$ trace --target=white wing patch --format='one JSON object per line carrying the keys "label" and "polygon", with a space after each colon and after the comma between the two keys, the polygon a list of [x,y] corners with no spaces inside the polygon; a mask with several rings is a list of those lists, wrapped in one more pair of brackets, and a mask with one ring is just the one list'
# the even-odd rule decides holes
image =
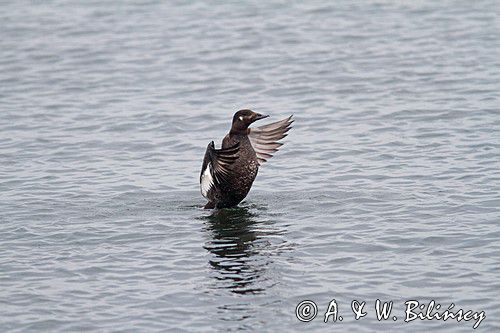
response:
{"label": "white wing patch", "polygon": [[208,163],[206,168],[202,175],[200,185],[202,195],[206,198],[207,198],[208,193],[214,184],[213,178],[212,175],[212,170],[211,163]]}

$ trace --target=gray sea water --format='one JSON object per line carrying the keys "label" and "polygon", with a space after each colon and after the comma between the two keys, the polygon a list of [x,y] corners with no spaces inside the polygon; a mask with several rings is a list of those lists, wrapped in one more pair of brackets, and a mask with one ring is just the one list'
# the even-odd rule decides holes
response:
{"label": "gray sea water", "polygon": [[[500,1],[317,1],[313,2],[123,1],[1,1],[0,18],[0,332],[233,332],[416,331],[471,332],[474,321],[415,320],[405,324],[405,301],[431,302],[486,314],[477,331],[500,331]],[[219,143],[229,129],[232,113],[241,108],[250,108],[277,120],[294,113],[296,121],[280,152],[262,167],[249,197],[237,208],[215,212],[200,209],[205,202],[199,193],[198,178],[205,147],[212,139]],[[300,322],[294,312],[302,299],[316,302],[319,314],[310,322]],[[374,306],[376,300],[395,302],[389,320],[377,321]],[[335,298],[342,321],[323,323],[329,302]],[[356,321],[350,306],[352,300],[365,301],[366,316]]]}

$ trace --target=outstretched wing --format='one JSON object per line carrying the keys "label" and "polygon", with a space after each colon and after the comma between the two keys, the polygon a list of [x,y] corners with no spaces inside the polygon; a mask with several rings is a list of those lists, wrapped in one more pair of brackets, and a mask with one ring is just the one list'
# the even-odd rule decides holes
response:
{"label": "outstretched wing", "polygon": [[200,182],[201,192],[204,197],[207,197],[209,190],[215,185],[219,185],[225,182],[229,174],[229,166],[234,163],[235,160],[238,159],[239,143],[231,147],[223,149],[215,149],[213,140],[207,147],[200,176]]}
{"label": "outstretched wing", "polygon": [[253,147],[256,153],[259,164],[261,165],[274,155],[273,154],[284,144],[277,141],[288,135],[286,134],[291,128],[291,124],[293,123],[292,116],[291,116],[282,120],[255,128],[249,128],[248,136]]}

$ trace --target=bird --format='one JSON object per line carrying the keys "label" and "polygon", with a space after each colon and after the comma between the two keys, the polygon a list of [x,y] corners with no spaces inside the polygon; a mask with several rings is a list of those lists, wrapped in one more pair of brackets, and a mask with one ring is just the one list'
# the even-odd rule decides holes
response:
{"label": "bird", "polygon": [[260,166],[268,160],[284,144],[277,141],[284,138],[292,127],[293,115],[278,121],[258,127],[249,127],[253,122],[270,117],[247,109],[236,111],[233,117],[230,131],[222,140],[221,148],[216,149],[213,140],[208,144],[203,161],[200,176],[200,185],[201,193],[208,201],[204,209],[218,209],[234,207],[240,203],[247,195],[257,175]]}

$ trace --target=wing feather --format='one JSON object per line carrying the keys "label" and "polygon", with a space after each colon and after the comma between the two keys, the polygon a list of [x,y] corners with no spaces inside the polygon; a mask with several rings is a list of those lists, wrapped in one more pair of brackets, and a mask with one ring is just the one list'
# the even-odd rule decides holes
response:
{"label": "wing feather", "polygon": [[259,164],[261,165],[274,155],[273,154],[284,144],[277,141],[287,136],[287,132],[292,128],[291,125],[293,122],[292,116],[289,117],[276,122],[254,128],[249,128],[248,136],[253,147],[256,153]]}
{"label": "wing feather", "polygon": [[207,197],[208,193],[213,186],[219,185],[225,182],[230,173],[230,165],[234,163],[235,160],[239,158],[238,154],[239,150],[239,143],[231,147],[223,149],[216,149],[213,140],[207,147],[200,176],[200,186],[203,197]]}

